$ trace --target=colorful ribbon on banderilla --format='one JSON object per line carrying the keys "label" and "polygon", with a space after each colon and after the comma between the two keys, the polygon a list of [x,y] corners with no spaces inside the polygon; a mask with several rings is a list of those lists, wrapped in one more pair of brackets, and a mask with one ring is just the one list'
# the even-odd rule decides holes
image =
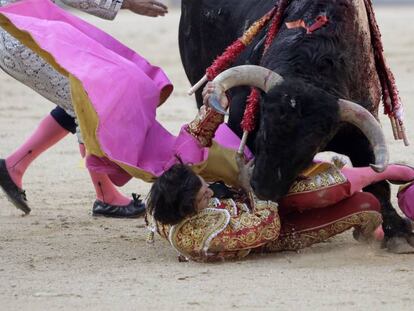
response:
{"label": "colorful ribbon on banderilla", "polygon": [[381,35],[375,16],[371,0],[364,0],[370,26],[372,43],[377,70],[381,85],[382,91],[382,100],[384,107],[384,112],[390,119],[395,140],[403,140],[405,146],[409,146],[409,141],[407,137],[404,122],[404,112],[403,107],[396,84],[394,76],[390,69],[387,65],[385,60],[383,47],[381,39]]}
{"label": "colorful ribbon on banderilla", "polygon": [[[217,57],[213,63],[206,71],[206,75],[189,90],[188,94],[191,95],[207,82],[212,80],[219,74],[230,67],[238,57],[260,32],[265,27],[271,22],[269,29],[266,35],[264,50],[262,56],[266,54],[270,46],[280,30],[283,14],[290,0],[280,0],[277,5],[273,8],[261,18],[254,23],[244,32],[243,36],[239,38],[227,48],[221,56]],[[391,122],[395,140],[403,140],[405,145],[409,145],[403,121],[403,109],[393,74],[386,64],[381,40],[381,36],[372,7],[371,0],[364,0],[370,25],[372,42],[374,51],[377,70],[381,83],[384,108],[384,113],[388,115]],[[254,130],[259,109],[260,91],[256,88],[252,88],[251,92],[247,99],[246,107],[241,124],[243,131],[243,136],[238,152],[242,154],[247,141],[248,133]],[[307,26],[303,20],[299,20],[285,23],[288,28],[305,28],[308,35],[324,26],[330,21],[327,16],[321,15],[316,18],[315,22],[311,25]]]}
{"label": "colorful ribbon on banderilla", "polygon": [[[279,3],[261,18],[251,25],[244,33],[244,34],[228,47],[222,55],[216,58],[212,65],[206,70],[206,75],[189,90],[188,94],[191,95],[206,82],[214,79],[219,74],[230,67],[238,57],[260,32],[265,27],[271,22],[269,29],[266,35],[264,50],[263,55],[265,54],[279,31],[283,14],[290,0],[280,0]],[[256,88],[252,88],[251,92],[247,99],[246,107],[241,125],[243,130],[243,135],[238,152],[239,154],[243,154],[249,132],[253,131],[255,127],[260,98],[260,91]]]}

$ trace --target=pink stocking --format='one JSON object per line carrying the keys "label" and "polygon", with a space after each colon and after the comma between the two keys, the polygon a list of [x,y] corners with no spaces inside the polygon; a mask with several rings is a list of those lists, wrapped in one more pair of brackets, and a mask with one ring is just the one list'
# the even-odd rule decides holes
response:
{"label": "pink stocking", "polygon": [[[88,170],[96,192],[96,198],[101,201],[108,204],[114,205],[125,206],[131,203],[131,199],[126,197],[119,192],[110,180],[106,174],[99,173],[89,170]],[[79,146],[82,157],[85,157],[86,154],[84,145],[80,144]]]}
{"label": "pink stocking", "polygon": [[6,159],[6,164],[9,174],[16,185],[20,188],[22,188],[22,179],[26,170],[29,166],[39,155],[58,142],[69,133],[66,129],[62,128],[51,115],[47,115],[40,123],[32,135],[27,139],[25,143],[16,150],[8,157]]}
{"label": "pink stocking", "polygon": [[404,182],[408,182],[414,179],[414,169],[407,166],[400,165],[396,164],[390,164],[384,172],[380,173],[377,173],[369,167],[359,167],[351,168],[345,167],[340,170],[347,178],[351,185],[351,194],[360,191],[367,186],[376,182],[384,180],[391,180]]}
{"label": "pink stocking", "polygon": [[398,203],[400,208],[407,217],[414,221],[414,183],[413,183],[406,188],[402,190],[398,193]]}
{"label": "pink stocking", "polygon": [[[377,173],[368,167],[358,168],[349,168],[345,167],[341,169],[342,173],[346,176],[349,181],[351,185],[351,194],[360,191],[365,187],[373,183],[384,180],[404,181],[408,182],[414,179],[414,169],[407,166],[393,164],[389,165],[385,171],[381,173]],[[381,226],[377,228],[373,236],[378,240],[382,240],[384,237],[384,232]],[[399,204],[403,212],[407,214],[404,209],[405,205],[400,202],[402,200],[399,200]]]}

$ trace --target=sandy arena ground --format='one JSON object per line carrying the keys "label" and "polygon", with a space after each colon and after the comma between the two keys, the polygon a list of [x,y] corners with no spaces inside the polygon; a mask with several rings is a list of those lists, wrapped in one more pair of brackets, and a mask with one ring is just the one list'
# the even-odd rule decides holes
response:
{"label": "sandy arena ground", "polygon": [[[154,247],[147,245],[144,221],[93,218],[91,214],[94,192],[86,170],[82,168],[75,137],[70,136],[39,158],[27,172],[23,183],[33,210],[29,217],[23,217],[0,193],[0,310],[263,310],[291,310],[293,306],[298,310],[414,310],[414,255],[393,255],[379,249],[379,245],[361,245],[354,241],[348,232],[327,242],[301,252],[251,256],[242,261],[216,264],[178,263],[175,251],[164,241],[157,237]],[[163,67],[175,84],[174,96],[159,111],[159,119],[176,134],[181,124],[192,119],[196,111],[193,99],[186,97],[188,83],[180,63],[177,42],[179,11],[172,11],[167,17],[153,20],[122,12],[113,23],[83,15],[86,19],[104,29],[145,56],[152,62]],[[389,62],[395,74],[406,109],[408,133],[414,144],[414,36],[414,7],[378,7],[377,13]],[[2,72],[0,76],[0,156],[4,157],[20,144],[53,105]],[[390,145],[392,161],[406,161],[414,165],[414,145],[407,148],[392,139],[388,120],[384,119],[383,124]],[[149,188],[148,184],[135,180],[121,190],[125,193],[135,192],[146,194]]]}

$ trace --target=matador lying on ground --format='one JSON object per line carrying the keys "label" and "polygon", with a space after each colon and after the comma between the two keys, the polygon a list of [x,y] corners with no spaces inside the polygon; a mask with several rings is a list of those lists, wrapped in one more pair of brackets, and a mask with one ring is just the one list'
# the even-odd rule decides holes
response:
{"label": "matador lying on ground", "polygon": [[[120,186],[133,177],[155,182],[149,200],[150,212],[159,233],[168,239],[175,248],[186,257],[201,261],[228,258],[239,258],[255,251],[274,251],[299,249],[321,241],[353,227],[357,238],[366,239],[381,222],[379,202],[370,194],[359,191],[370,183],[383,179],[406,182],[414,180],[414,169],[399,165],[391,165],[382,173],[376,173],[369,168],[338,168],[328,163],[315,163],[296,180],[288,195],[277,204],[272,202],[261,202],[239,189],[246,188],[246,177],[241,184],[238,175],[245,175],[246,166],[236,164],[236,154],[240,140],[223,122],[223,117],[208,108],[203,108],[195,121],[183,126],[179,135],[175,136],[168,132],[156,119],[156,107],[168,97],[153,77],[160,71],[143,72],[143,60],[132,51],[109,49],[101,43],[110,38],[92,26],[66,14],[66,20],[60,20],[60,9],[47,2],[42,2],[50,8],[47,15],[32,10],[24,3],[0,10],[0,24],[22,42],[30,47],[70,81],[72,100],[88,153],[88,168],[105,173]],[[213,199],[213,192],[197,174],[209,182],[222,181],[227,185],[216,185]],[[244,155],[250,160],[254,156],[247,150]],[[179,161],[192,165],[190,169]]]}
{"label": "matador lying on ground", "polygon": [[[350,168],[328,163],[315,163],[304,172],[292,186],[288,194],[277,204],[270,201],[259,201],[249,190],[248,175],[252,161],[245,166],[240,165],[240,185],[229,186],[222,183],[206,183],[202,177],[194,173],[187,164],[175,164],[157,179],[151,189],[148,204],[147,219],[150,229],[168,240],[181,256],[198,261],[210,261],[244,257],[253,252],[270,252],[301,249],[325,240],[354,227],[354,237],[358,240],[370,240],[374,231],[381,223],[380,204],[373,195],[361,191],[365,186],[383,179],[406,182],[414,179],[414,169],[400,165],[391,165],[382,173],[375,173],[370,167]],[[215,131],[223,120],[222,116],[211,109],[203,107],[198,117],[184,128],[199,141],[200,145],[210,145]]]}

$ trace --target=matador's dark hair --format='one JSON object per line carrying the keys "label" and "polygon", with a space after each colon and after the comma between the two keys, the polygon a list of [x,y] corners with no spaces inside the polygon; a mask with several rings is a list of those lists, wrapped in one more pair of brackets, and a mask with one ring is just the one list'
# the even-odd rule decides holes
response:
{"label": "matador's dark hair", "polygon": [[202,187],[202,183],[199,177],[186,165],[181,163],[174,165],[160,176],[152,185],[147,203],[147,207],[150,214],[152,214],[155,220],[163,224],[173,225],[178,223],[186,217],[195,214],[196,212],[195,200],[198,192]]}

